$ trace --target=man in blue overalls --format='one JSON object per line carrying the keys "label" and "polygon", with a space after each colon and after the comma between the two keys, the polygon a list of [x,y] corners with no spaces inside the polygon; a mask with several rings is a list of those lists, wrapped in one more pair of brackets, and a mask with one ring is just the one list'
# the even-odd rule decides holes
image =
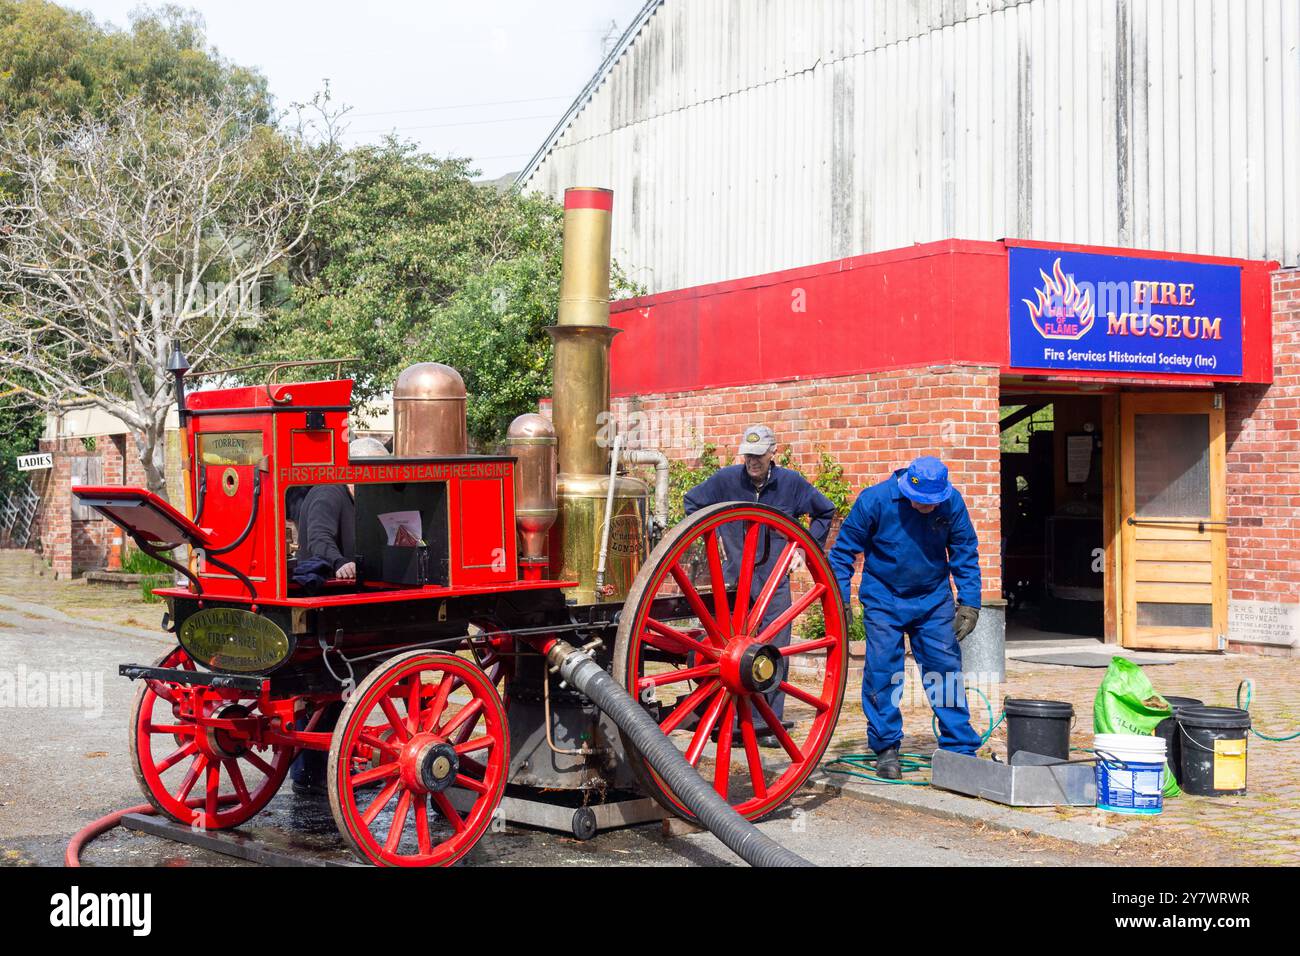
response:
{"label": "man in blue overalls", "polygon": [[[704,507],[724,502],[757,502],[778,509],[794,520],[806,515],[810,518],[809,533],[819,546],[824,547],[836,509],[831,501],[796,471],[776,466],[771,462],[777,445],[774,434],[768,426],[756,425],[745,429],[739,449],[745,463],[722,468],[709,478],[688,491],[684,497],[684,513],[689,515]],[[738,580],[742,556],[743,522],[733,521],[723,525],[718,531],[726,552],[723,571],[729,586],[734,586]],[[787,541],[777,537],[760,543],[751,579],[751,601],[760,593]],[[776,589],[760,624],[760,632],[792,605],[789,576]],[[775,746],[775,737],[755,709],[754,723],[760,745]],[[777,689],[765,695],[776,717],[782,720],[785,694]],[[788,646],[793,625],[786,625],[771,642],[778,647]],[[802,558],[796,557],[791,573],[802,565]]]}
{"label": "man in blue overalls", "polygon": [[[868,744],[875,753],[877,774],[889,780],[901,777],[898,753],[902,737],[901,697],[905,658],[903,636],[906,631],[939,725],[939,748],[972,755],[981,741],[970,725],[958,645],[975,627],[981,605],[981,583],[976,536],[962,496],[949,482],[947,467],[935,457],[922,457],[859,495],[829,555],[847,609],[856,556],[865,555],[859,593],[866,632],[866,664],[862,687],[862,705],[869,723]],[[958,604],[954,606],[950,575],[958,591]]]}

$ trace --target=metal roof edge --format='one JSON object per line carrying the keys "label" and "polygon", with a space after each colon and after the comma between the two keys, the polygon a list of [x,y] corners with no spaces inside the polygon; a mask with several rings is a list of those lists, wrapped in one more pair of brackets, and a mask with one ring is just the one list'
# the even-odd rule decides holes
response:
{"label": "metal roof edge", "polygon": [[666,0],[648,0],[592,77],[515,179],[514,186],[520,189],[534,173],[577,115],[587,106],[596,91],[622,56],[632,44],[641,30]]}

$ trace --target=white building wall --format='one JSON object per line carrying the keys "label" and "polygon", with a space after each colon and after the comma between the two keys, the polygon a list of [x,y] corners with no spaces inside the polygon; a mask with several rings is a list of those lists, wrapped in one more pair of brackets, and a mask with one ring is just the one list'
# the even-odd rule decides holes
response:
{"label": "white building wall", "polygon": [[552,142],[520,177],[521,186],[559,197],[570,184],[615,188],[615,257],[650,292],[718,281],[942,238],[994,239],[1010,237],[1300,261],[1300,0],[662,0],[593,91],[579,100]]}

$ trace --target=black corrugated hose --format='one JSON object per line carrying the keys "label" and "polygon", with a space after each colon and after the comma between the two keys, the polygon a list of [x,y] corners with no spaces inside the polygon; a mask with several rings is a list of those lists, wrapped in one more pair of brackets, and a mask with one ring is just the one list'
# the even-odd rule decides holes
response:
{"label": "black corrugated hose", "polygon": [[657,772],[671,791],[691,810],[705,827],[746,862],[755,867],[806,867],[812,864],[773,841],[740,815],[706,782],[661,731],[649,714],[601,667],[585,653],[572,653],[561,664],[561,676],[605,712],[634,743],[644,758]]}

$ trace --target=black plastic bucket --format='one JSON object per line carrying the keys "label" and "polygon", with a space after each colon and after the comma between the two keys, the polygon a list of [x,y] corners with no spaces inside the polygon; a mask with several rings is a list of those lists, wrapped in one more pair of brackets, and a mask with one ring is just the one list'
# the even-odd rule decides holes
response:
{"label": "black plastic bucket", "polygon": [[1178,708],[1176,720],[1180,731],[1182,787],[1189,794],[1211,796],[1239,795],[1246,793],[1246,745],[1252,719],[1247,711],[1235,708],[1192,706]]}
{"label": "black plastic bucket", "polygon": [[1074,715],[1070,702],[1017,698],[1007,698],[1005,704],[1007,731],[1008,762],[1020,750],[1068,761],[1069,755],[1071,723]]}
{"label": "black plastic bucket", "polygon": [[1178,730],[1177,716],[1181,708],[1203,706],[1203,701],[1195,698],[1176,696],[1165,696],[1165,700],[1171,705],[1171,716],[1161,721],[1155,728],[1155,734],[1166,740],[1166,753],[1167,763],[1180,787],[1182,783],[1181,752],[1182,735]]}

